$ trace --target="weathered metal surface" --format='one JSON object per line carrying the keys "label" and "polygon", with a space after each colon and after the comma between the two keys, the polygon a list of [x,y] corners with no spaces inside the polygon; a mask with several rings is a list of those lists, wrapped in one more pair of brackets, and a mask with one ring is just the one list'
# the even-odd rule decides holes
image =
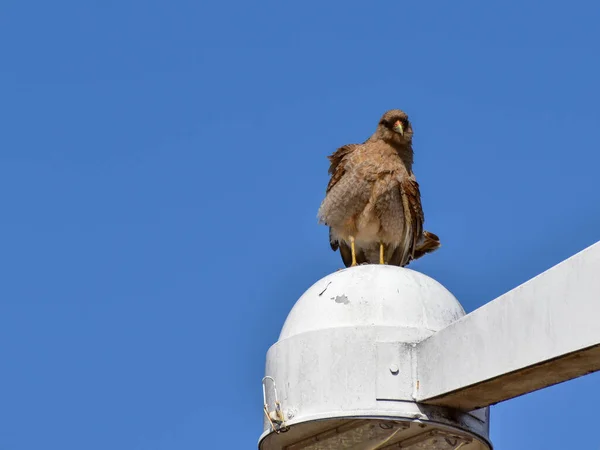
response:
{"label": "weathered metal surface", "polygon": [[[264,431],[260,444],[261,450],[300,449],[323,449],[370,448],[347,444],[362,432],[369,442],[382,438],[380,449],[426,431],[444,430],[465,437],[463,450],[484,450],[488,448],[488,410],[464,413],[451,409],[415,403],[416,369],[414,358],[414,345],[463,316],[465,312],[453,295],[433,279],[412,270],[389,266],[366,265],[339,271],[317,282],[300,298],[287,318],[278,342],[270,348],[267,355],[266,374],[275,381],[285,423],[281,428],[290,430],[282,434],[273,431],[271,422],[265,416]],[[361,419],[378,419],[413,423],[393,436],[373,429],[371,420],[363,424],[366,428],[350,432],[327,434],[333,428]],[[434,435],[420,435],[411,445],[416,449],[433,441],[442,450],[446,438],[453,442],[454,438]],[[266,390],[267,410],[275,406],[274,390]],[[330,448],[312,438],[326,431]]]}
{"label": "weathered metal surface", "polygon": [[280,341],[292,336],[316,330],[346,327],[369,327],[373,326],[398,328],[404,331],[405,338],[402,342],[418,342],[465,315],[464,309],[452,294],[443,286],[434,279],[413,270],[384,265],[364,265],[332,273],[318,281],[306,291],[296,303],[286,319],[279,337]]}
{"label": "weathered metal surface", "polygon": [[465,410],[491,405],[545,387],[600,370],[600,243],[597,243],[475,311],[417,345],[417,377],[419,384],[417,396],[418,401]]}
{"label": "weathered metal surface", "polygon": [[375,382],[376,386],[376,400],[406,400],[406,393],[412,393],[408,400],[413,400],[412,395],[414,388],[413,378],[414,378],[412,361],[413,345],[399,342],[376,342],[376,366],[375,370],[376,376]]}
{"label": "weathered metal surface", "polygon": [[304,422],[293,426],[285,433],[267,435],[260,443],[260,450],[389,450],[393,449],[416,450],[490,450],[489,445],[470,433],[437,424],[418,421],[408,421],[379,418],[359,418],[334,419]]}

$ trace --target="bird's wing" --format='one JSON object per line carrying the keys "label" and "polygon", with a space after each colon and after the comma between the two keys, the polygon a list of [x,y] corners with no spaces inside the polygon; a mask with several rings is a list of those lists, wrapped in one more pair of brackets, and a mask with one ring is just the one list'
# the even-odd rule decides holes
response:
{"label": "bird's wing", "polygon": [[400,181],[400,190],[405,219],[404,234],[403,238],[404,246],[408,251],[406,256],[410,258],[407,262],[414,257],[414,252],[417,247],[417,243],[421,237],[423,230],[424,215],[422,207],[419,186],[413,174],[408,177],[403,177]]}
{"label": "bird's wing", "polygon": [[[328,156],[330,162],[330,166],[328,172],[331,176],[331,177],[326,189],[326,195],[330,192],[333,187],[341,180],[346,171],[346,164],[348,156],[357,148],[361,145],[357,144],[348,144],[337,149],[332,155]],[[323,221],[323,215],[325,210],[330,211],[332,206],[327,196],[326,197],[319,211],[319,216]],[[330,246],[334,251],[338,249],[339,245],[337,240],[333,238],[331,226],[329,231],[330,239]]]}
{"label": "bird's wing", "polygon": [[326,189],[327,194],[340,179],[341,179],[345,172],[345,165],[346,157],[353,152],[356,148],[360,147],[360,144],[349,144],[343,146],[339,148],[331,155],[328,158],[330,162],[330,166],[328,172],[331,176],[330,180]]}

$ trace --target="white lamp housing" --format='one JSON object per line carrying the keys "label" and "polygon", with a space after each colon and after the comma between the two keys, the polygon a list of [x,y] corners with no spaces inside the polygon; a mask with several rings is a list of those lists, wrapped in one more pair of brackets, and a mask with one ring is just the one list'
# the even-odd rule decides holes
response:
{"label": "white lamp housing", "polygon": [[339,271],[320,280],[307,290],[297,302],[288,316],[278,340],[267,352],[266,375],[263,384],[265,399],[264,431],[259,442],[259,450],[327,450],[332,449],[373,450],[378,449],[489,450],[489,408],[466,412],[444,407],[417,403],[420,382],[417,376],[418,361],[416,345],[465,315],[463,308],[450,292],[430,277],[409,269],[383,265],[363,265]]}

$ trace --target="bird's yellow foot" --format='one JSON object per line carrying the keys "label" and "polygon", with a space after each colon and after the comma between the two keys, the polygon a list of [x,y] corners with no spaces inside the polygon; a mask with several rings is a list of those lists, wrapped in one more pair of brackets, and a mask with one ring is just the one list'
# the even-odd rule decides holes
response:
{"label": "bird's yellow foot", "polygon": [[380,243],[380,259],[379,263],[381,264],[385,264],[384,257],[384,245],[381,241]]}
{"label": "bird's yellow foot", "polygon": [[356,255],[355,246],[355,238],[352,236],[350,236],[351,250],[351,254],[352,258],[351,267],[353,267],[357,265]]}

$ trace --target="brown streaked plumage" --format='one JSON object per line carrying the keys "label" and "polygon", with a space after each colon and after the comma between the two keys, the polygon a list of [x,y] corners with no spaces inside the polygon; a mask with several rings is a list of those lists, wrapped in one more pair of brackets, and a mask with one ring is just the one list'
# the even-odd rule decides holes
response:
{"label": "brown streaked plumage", "polygon": [[383,263],[400,266],[405,266],[416,259],[439,248],[440,244],[439,238],[434,234],[423,230],[424,215],[422,210],[419,186],[412,171],[413,159],[412,140],[413,130],[406,114],[400,110],[390,110],[383,115],[374,134],[362,144],[349,144],[341,147],[329,157],[331,178],[326,190],[326,194],[318,213],[319,220],[330,227],[330,243],[333,250],[339,250],[346,267],[363,263]]}

